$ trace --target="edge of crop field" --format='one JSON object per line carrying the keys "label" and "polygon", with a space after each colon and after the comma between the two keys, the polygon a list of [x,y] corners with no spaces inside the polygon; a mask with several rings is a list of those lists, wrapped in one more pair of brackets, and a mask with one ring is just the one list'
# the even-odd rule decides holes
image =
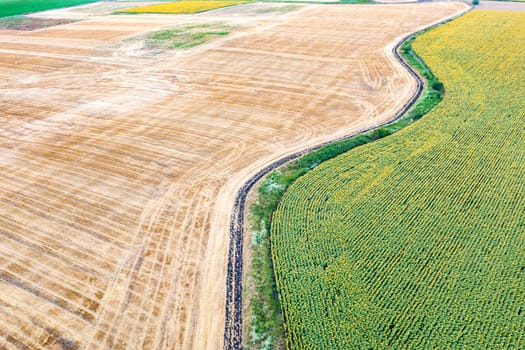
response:
{"label": "edge of crop field", "polygon": [[[134,15],[149,14],[173,15],[187,15],[198,14],[226,8],[256,2],[255,0],[245,0],[240,2],[218,7],[192,12],[162,12],[148,11],[144,12],[138,11],[130,11],[141,7],[136,8],[132,8],[125,10],[113,12],[118,15],[121,14],[125,15],[128,14]],[[148,6],[154,6],[153,4]],[[229,1],[225,0],[223,1]]]}
{"label": "edge of crop field", "polygon": [[[341,143],[348,143],[347,148],[343,147],[325,156],[319,163],[313,162],[306,171],[298,170],[293,178],[287,178],[285,188],[278,188],[279,193],[274,198],[270,205],[273,209],[260,218],[264,224],[269,225],[271,221],[271,216],[287,188],[302,175],[322,162],[328,160],[359,146],[363,145],[394,133],[419,119],[442,100],[442,96],[432,107],[423,114],[411,120],[407,117],[413,108],[426,99],[423,92],[431,78],[437,79],[419,56],[412,49],[410,44],[410,52],[422,66],[432,76],[423,78],[426,72],[415,71],[421,67],[414,67],[409,64],[409,59],[398,53],[403,44],[413,41],[417,36],[462,16],[472,10],[472,5],[470,8],[457,14],[403,37],[392,49],[392,53],[414,78],[417,83],[416,91],[406,104],[391,118],[382,124],[359,132],[350,134],[286,156],[272,163],[260,170],[243,184],[236,194],[234,205],[230,220],[230,240],[228,253],[226,288],[224,343],[224,350],[236,350],[243,349],[243,253],[246,200],[249,192],[259,181],[271,179],[276,172],[272,172],[286,165],[290,166],[310,156],[320,153],[332,146],[336,147]],[[268,249],[268,257],[273,281],[275,285],[275,277],[271,255],[271,243]],[[259,189],[258,199],[261,195],[261,190]],[[277,310],[278,317],[282,310]],[[264,239],[270,240],[269,235]]]}

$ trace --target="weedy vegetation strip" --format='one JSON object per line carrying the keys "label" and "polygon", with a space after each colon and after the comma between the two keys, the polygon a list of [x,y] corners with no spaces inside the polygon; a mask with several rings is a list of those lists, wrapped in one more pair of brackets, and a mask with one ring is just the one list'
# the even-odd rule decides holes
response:
{"label": "weedy vegetation strip", "polygon": [[[245,337],[245,347],[251,349],[268,349],[285,348],[285,341],[282,316],[277,296],[271,253],[269,235],[272,216],[281,198],[290,185],[300,177],[321,163],[357,147],[391,134],[401,129],[419,119],[437,105],[442,99],[444,91],[443,85],[412,49],[412,44],[416,37],[430,29],[429,28],[403,39],[393,52],[418,82],[417,92],[401,111],[396,114],[392,121],[383,126],[327,144],[288,157],[264,169],[248,183],[248,187],[239,193],[246,193],[260,179],[266,174],[270,173],[260,184],[256,201],[249,209],[250,215],[248,219],[252,233],[250,271],[246,282],[255,293],[246,296],[249,300],[251,318],[246,322]],[[233,241],[237,241],[240,223],[237,224],[232,236]],[[226,341],[226,349],[235,349]],[[421,78],[425,79],[424,84]]]}
{"label": "weedy vegetation strip", "polygon": [[174,28],[161,30],[150,34],[145,38],[145,43],[148,48],[155,48],[171,50],[172,49],[188,49],[205,43],[214,39],[228,35],[233,28],[234,27],[219,23],[213,23],[211,24],[204,24],[190,25]]}
{"label": "weedy vegetation strip", "polygon": [[76,22],[76,20],[64,19],[50,19],[36,18],[25,16],[9,16],[11,17],[1,18],[0,21],[0,29],[17,30],[26,30],[30,31],[33,30],[46,28],[48,27]]}
{"label": "weedy vegetation strip", "polygon": [[[485,348],[525,348],[525,172],[525,98],[523,94],[525,77],[525,33],[522,29],[525,14],[499,11],[474,11],[454,21],[422,35],[413,42],[414,49],[442,81],[446,90],[443,101],[419,121],[390,136],[355,149],[321,164],[296,180],[286,191],[272,217],[270,233],[271,250],[280,305],[283,312],[287,349],[339,348]],[[280,187],[275,175],[270,181],[260,189]],[[439,90],[443,90],[440,84],[430,84]],[[266,233],[269,225],[264,220],[263,224]]]}

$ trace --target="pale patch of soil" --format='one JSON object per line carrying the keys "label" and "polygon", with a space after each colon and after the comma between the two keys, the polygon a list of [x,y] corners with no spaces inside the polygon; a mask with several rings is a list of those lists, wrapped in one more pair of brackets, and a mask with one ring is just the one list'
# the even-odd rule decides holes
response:
{"label": "pale patch of soil", "polygon": [[420,0],[376,0],[377,3],[387,4],[391,4],[410,3],[418,2]]}
{"label": "pale patch of soil", "polygon": [[514,11],[521,12],[525,11],[525,2],[518,2],[496,1],[488,1],[482,0],[479,5],[475,7],[475,9],[482,10],[493,10],[510,11]]}
{"label": "pale patch of soil", "polygon": [[136,7],[146,6],[166,2],[166,1],[151,2],[141,1],[102,1],[73,7],[63,8],[39,12],[31,14],[32,17],[45,18],[61,18],[84,19],[96,16],[101,16],[110,15],[115,12],[125,9]]}

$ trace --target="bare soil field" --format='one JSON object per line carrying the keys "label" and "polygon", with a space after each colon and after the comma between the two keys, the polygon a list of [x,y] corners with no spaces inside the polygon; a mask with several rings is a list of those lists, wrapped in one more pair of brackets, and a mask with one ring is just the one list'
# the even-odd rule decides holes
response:
{"label": "bare soil field", "polygon": [[[236,193],[245,180],[267,164],[286,155],[385,122],[412,96],[416,85],[412,78],[390,54],[395,41],[408,33],[468,8],[462,3],[427,3],[408,5],[306,5],[290,13],[261,12],[261,3],[251,12],[233,8],[190,16],[134,15],[96,16],[74,23],[30,32],[0,30],[0,173],[0,314],[0,348],[167,349],[219,349],[223,340],[229,221]],[[182,52],[165,52],[152,56],[123,55],[123,39],[171,26],[212,21],[242,28],[226,37]]]}

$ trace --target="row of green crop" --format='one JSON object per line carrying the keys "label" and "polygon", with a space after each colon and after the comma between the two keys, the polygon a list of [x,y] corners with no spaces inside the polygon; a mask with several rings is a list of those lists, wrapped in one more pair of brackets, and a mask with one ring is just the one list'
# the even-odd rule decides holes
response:
{"label": "row of green crop", "polygon": [[420,348],[425,349],[464,348],[488,349],[525,347],[525,165],[525,84],[525,32],[519,28],[525,21],[525,13],[474,11],[459,19],[419,37],[413,47],[442,81],[447,90],[444,100],[424,118],[391,136],[355,149],[321,164],[293,183],[285,193],[273,216],[271,230],[271,245],[279,299],[285,322],[287,348],[294,349]]}

